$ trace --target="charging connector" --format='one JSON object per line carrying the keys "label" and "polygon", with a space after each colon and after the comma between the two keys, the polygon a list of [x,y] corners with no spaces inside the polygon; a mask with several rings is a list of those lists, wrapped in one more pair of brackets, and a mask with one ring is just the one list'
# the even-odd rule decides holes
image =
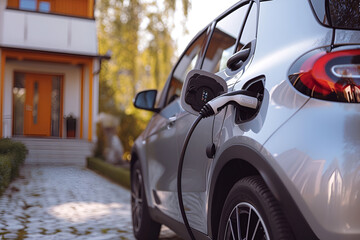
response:
{"label": "charging connector", "polygon": [[234,105],[235,107],[239,106],[240,107],[245,107],[253,109],[257,108],[259,104],[259,98],[262,96],[259,94],[244,90],[238,90],[240,91],[236,91],[224,94],[217,97],[206,103],[204,106],[200,111],[200,115],[204,117],[205,118],[214,115],[218,113],[224,108],[228,105]]}

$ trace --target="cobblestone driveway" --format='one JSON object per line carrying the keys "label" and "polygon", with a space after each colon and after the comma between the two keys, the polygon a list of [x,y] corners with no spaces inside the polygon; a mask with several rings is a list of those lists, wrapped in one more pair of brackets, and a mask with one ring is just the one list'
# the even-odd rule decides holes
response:
{"label": "cobblestone driveway", "polygon": [[[45,239],[83,239],[98,240],[113,239],[133,239],[130,209],[130,196],[128,191],[87,169],[76,166],[59,166],[25,165],[22,170],[21,177],[12,183],[0,199],[0,239],[34,239],[38,240]],[[160,239],[179,239],[169,230],[163,228]]]}

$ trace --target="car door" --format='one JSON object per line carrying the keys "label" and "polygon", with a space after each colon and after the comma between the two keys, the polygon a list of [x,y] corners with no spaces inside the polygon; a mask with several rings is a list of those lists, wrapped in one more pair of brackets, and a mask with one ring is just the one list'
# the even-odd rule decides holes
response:
{"label": "car door", "polygon": [[[213,136],[217,137],[216,131],[218,131],[224,118],[224,112],[217,116],[203,119],[196,128],[191,138],[186,152],[182,176],[182,182],[183,198],[185,210],[189,223],[191,227],[205,233],[208,233],[207,223],[204,219],[207,219],[208,176],[213,160],[212,156],[206,153],[206,149],[212,147],[216,140]],[[255,23],[253,31],[256,32],[256,26],[257,8],[252,1],[243,1],[237,8],[218,19],[213,26],[212,33],[209,43],[201,63],[201,69],[210,72],[215,73],[226,80],[230,89],[232,84],[237,80],[233,76],[238,76],[244,72],[247,61],[243,60],[245,64],[238,68],[230,69],[227,65],[229,58],[235,53],[247,46],[246,41],[252,42],[252,37],[244,38],[239,41],[244,25],[245,20],[249,17],[254,18]],[[179,149],[181,149],[187,132],[191,125],[197,117],[186,112],[181,112],[178,116],[176,126],[176,134],[178,138]],[[245,30],[251,35],[250,29]]]}
{"label": "car door", "polygon": [[183,110],[180,105],[180,96],[183,83],[188,72],[197,66],[209,32],[205,29],[189,46],[181,57],[170,75],[162,93],[159,102],[161,111],[154,115],[147,127],[145,140],[148,177],[150,185],[150,196],[154,205],[167,215],[175,219],[179,219],[178,202],[176,192],[177,169],[180,153],[178,141],[176,134],[177,119]]}

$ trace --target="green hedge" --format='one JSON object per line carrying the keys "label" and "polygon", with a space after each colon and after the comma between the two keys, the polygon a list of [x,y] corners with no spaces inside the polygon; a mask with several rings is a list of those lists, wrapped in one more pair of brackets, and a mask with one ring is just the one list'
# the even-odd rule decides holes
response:
{"label": "green hedge", "polygon": [[130,171],[127,169],[121,167],[117,167],[108,163],[107,163],[100,159],[92,157],[88,157],[90,158],[87,158],[87,167],[92,170],[106,177],[115,182],[128,189],[130,189]]}
{"label": "green hedge", "polygon": [[20,167],[24,161],[26,157],[27,152],[28,152],[24,144],[17,142],[15,142],[7,138],[3,138],[5,139],[0,139],[0,196],[2,193],[13,179],[14,179],[18,176]]}
{"label": "green hedge", "polygon": [[11,180],[11,175],[12,169],[11,162],[12,164],[11,155],[0,155],[0,195],[1,195],[9,184]]}

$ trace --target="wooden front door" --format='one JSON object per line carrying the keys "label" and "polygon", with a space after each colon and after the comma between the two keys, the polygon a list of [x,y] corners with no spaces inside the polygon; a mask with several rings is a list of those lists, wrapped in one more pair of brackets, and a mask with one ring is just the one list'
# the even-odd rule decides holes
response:
{"label": "wooden front door", "polygon": [[50,136],[51,132],[51,109],[52,77],[51,75],[35,74],[28,74],[27,72],[25,82],[26,94],[25,103],[24,126],[24,135]]}

